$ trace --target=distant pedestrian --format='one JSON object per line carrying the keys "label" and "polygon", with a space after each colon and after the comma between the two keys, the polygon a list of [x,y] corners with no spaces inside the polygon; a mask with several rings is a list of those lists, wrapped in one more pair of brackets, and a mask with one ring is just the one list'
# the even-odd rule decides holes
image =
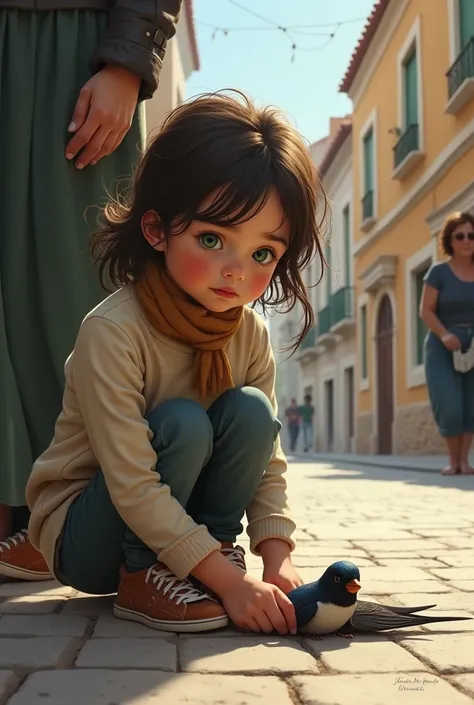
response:
{"label": "distant pedestrian", "polygon": [[446,442],[449,454],[449,464],[441,473],[447,475],[458,474],[473,475],[474,469],[469,465],[468,458],[474,427],[474,217],[468,213],[456,212],[448,217],[440,235],[440,247],[449,260],[433,265],[426,275],[420,308],[420,316],[429,329],[425,349],[425,361],[426,377],[430,399],[436,423]]}
{"label": "distant pedestrian", "polygon": [[308,393],[304,398],[304,404],[300,406],[301,427],[302,427],[303,434],[304,452],[308,452],[313,447],[313,433],[314,411],[314,407],[312,404],[312,397]]}
{"label": "distant pedestrian", "polygon": [[292,398],[290,406],[286,409],[285,416],[287,420],[290,443],[290,450],[293,454],[295,452],[299,435],[301,418],[301,412],[296,399]]}

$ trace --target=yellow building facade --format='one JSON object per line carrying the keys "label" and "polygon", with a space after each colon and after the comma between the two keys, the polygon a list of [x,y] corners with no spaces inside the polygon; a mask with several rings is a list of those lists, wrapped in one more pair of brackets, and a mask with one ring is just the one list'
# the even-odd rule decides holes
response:
{"label": "yellow building facade", "polygon": [[340,87],[353,101],[353,252],[357,325],[356,416],[355,446],[358,453],[443,453],[443,443],[432,420],[423,367],[423,341],[426,332],[417,314],[423,278],[428,267],[441,257],[436,242],[444,217],[453,210],[474,211],[474,0],[380,0],[376,2]]}

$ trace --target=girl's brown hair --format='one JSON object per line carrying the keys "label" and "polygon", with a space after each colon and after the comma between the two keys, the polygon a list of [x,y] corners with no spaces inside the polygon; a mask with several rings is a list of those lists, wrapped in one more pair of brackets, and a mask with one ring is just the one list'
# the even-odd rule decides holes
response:
{"label": "girl's brown hair", "polygon": [[447,256],[453,256],[453,251],[451,240],[452,236],[456,229],[462,225],[469,224],[474,228],[474,216],[466,212],[457,211],[452,213],[446,218],[439,236],[439,242],[442,253]]}
{"label": "girl's brown hair", "polygon": [[[159,216],[165,237],[169,236],[172,224],[174,237],[177,221],[181,232],[195,219],[219,226],[237,224],[248,220],[264,206],[271,188],[276,188],[291,229],[290,245],[278,264],[269,287],[257,302],[263,310],[285,303],[289,311],[299,302],[303,311],[304,326],[293,347],[295,351],[315,320],[300,272],[309,264],[315,255],[319,257],[322,273],[325,262],[320,242],[321,230],[328,208],[324,192],[308,150],[300,136],[273,107],[258,109],[243,93],[232,91],[234,97],[220,93],[201,96],[176,108],[168,117],[159,133],[152,141],[138,166],[128,198],[110,201],[104,209],[101,227],[93,236],[91,248],[104,289],[109,282],[115,286],[122,286],[139,279],[149,258],[160,257],[149,245],[142,234],[141,219],[146,210],[155,210]],[[218,195],[209,208],[202,209],[202,204],[209,195],[219,191]]]}

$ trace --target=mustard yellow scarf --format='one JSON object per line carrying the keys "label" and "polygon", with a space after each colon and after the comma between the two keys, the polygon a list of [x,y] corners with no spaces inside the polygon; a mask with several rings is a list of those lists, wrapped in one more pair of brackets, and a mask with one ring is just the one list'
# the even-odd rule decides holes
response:
{"label": "mustard yellow scarf", "polygon": [[173,339],[195,347],[196,353],[194,364],[194,385],[201,397],[217,395],[234,386],[230,365],[224,347],[238,330],[242,319],[243,307],[239,306],[222,313],[212,312],[190,299],[171,279],[165,268],[156,263],[149,263],[142,277],[135,285],[138,300],[152,325],[161,333]]}

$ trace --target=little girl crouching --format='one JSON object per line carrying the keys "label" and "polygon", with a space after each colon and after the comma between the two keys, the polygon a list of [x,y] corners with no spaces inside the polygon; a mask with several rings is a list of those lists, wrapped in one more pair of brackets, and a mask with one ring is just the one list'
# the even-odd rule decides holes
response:
{"label": "little girl crouching", "polygon": [[[316,254],[321,257],[317,219],[318,198],[326,205],[310,156],[300,136],[272,109],[258,109],[244,97],[220,94],[200,97],[175,109],[149,147],[137,171],[129,200],[107,205],[101,230],[94,236],[93,249],[102,281],[120,287],[85,317],[65,368],[66,389],[52,444],[36,462],[27,489],[30,541],[44,556],[51,572],[63,583],[92,594],[116,593],[115,616],[171,631],[201,631],[226,625],[229,618],[244,630],[286,633],[296,631],[294,608],[285,593],[302,583],[291,562],[295,525],[288,511],[285,475],[287,464],[280,445],[275,396],[275,365],[265,321],[248,303],[300,305],[305,315],[301,339],[314,319],[299,272]],[[246,511],[251,551],[263,558],[263,581],[246,573],[244,551],[235,544]]]}

